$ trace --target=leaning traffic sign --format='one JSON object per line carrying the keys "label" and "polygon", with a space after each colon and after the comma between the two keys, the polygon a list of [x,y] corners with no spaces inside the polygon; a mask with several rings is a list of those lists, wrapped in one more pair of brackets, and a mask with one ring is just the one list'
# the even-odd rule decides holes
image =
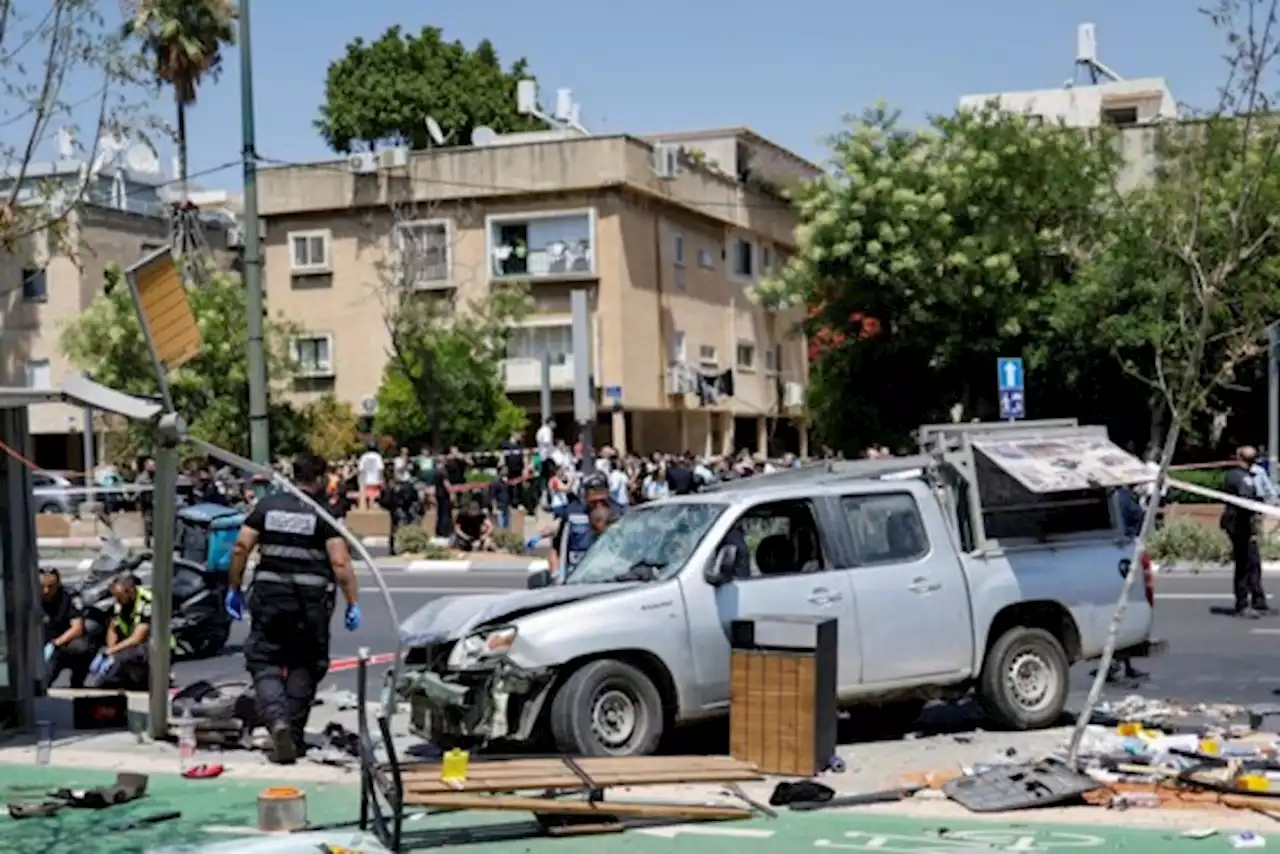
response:
{"label": "leaning traffic sign", "polygon": [[146,256],[127,270],[140,319],[158,360],[170,371],[200,354],[203,343],[182,279],[181,273],[170,249],[166,246]]}

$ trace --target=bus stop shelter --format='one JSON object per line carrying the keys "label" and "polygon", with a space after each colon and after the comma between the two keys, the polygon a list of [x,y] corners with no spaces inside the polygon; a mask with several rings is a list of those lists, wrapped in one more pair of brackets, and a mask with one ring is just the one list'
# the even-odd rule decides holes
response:
{"label": "bus stop shelter", "polygon": [[[29,429],[28,406],[45,403],[65,403],[159,424],[161,405],[114,391],[77,375],[68,375],[57,389],[0,388],[0,492],[0,721],[7,721],[21,729],[34,725],[35,699],[44,693],[43,634],[41,599],[38,571],[39,563],[31,478],[27,462],[33,451]],[[173,502],[172,490],[167,497],[157,496],[157,502]]]}

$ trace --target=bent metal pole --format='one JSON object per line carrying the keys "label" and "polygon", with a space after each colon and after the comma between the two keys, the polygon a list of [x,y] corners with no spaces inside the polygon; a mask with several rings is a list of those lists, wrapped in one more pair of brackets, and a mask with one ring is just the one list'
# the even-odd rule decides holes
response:
{"label": "bent metal pole", "polygon": [[304,501],[323,519],[335,528],[368,567],[378,585],[393,624],[397,627],[395,655],[391,663],[387,685],[384,691],[383,701],[389,714],[391,700],[401,664],[403,643],[399,633],[400,621],[390,589],[378,568],[375,561],[358,537],[354,536],[345,525],[329,513],[324,507],[286,478],[268,466],[257,463],[202,440],[187,436],[184,440],[206,454],[227,464],[269,479],[275,485]]}

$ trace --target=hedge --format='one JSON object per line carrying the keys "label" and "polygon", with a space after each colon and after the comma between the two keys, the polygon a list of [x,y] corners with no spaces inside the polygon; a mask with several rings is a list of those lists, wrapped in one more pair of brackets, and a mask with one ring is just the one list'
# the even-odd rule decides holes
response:
{"label": "hedge", "polygon": [[[1195,485],[1218,491],[1224,491],[1227,469],[1191,469],[1170,471],[1170,477]],[[1214,499],[1171,488],[1162,503],[1205,504],[1219,503]]]}
{"label": "hedge", "polygon": [[[1147,551],[1156,563],[1226,564],[1232,562],[1232,552],[1229,540],[1220,529],[1199,524],[1185,520],[1175,520],[1166,524],[1153,533],[1147,541]],[[1280,539],[1273,537],[1262,537],[1260,543],[1263,560],[1280,560]]]}

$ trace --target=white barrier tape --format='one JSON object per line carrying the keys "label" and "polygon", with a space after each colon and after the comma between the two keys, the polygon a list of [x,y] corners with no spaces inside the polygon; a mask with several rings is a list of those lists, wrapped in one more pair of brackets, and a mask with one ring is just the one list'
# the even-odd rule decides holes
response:
{"label": "white barrier tape", "polygon": [[117,487],[81,487],[69,486],[65,487],[57,486],[38,487],[33,490],[34,495],[49,496],[64,494],[118,494],[137,493],[153,491],[154,487],[150,485],[126,485]]}
{"label": "white barrier tape", "polygon": [[1225,503],[1229,503],[1246,510],[1275,518],[1280,518],[1280,507],[1232,495],[1194,484],[1174,479],[1168,478],[1165,483],[1170,487]]}

